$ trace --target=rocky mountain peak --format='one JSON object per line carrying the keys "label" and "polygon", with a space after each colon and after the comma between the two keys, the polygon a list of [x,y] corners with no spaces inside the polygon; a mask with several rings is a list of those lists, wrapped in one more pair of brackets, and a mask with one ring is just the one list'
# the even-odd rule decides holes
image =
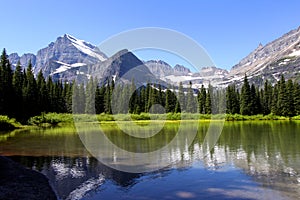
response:
{"label": "rocky mountain peak", "polygon": [[186,74],[191,73],[190,69],[185,67],[185,66],[177,64],[174,66],[174,70],[177,72],[181,72]]}
{"label": "rocky mountain peak", "polygon": [[[236,79],[234,80],[242,81],[244,74],[247,74],[250,79],[255,77],[256,81],[253,81],[257,84],[263,83],[265,79],[267,79],[274,82],[279,79],[280,75],[284,74],[286,78],[296,77],[298,75],[294,74],[300,69],[300,27],[287,33],[275,40],[269,43],[264,46],[260,45],[256,49],[243,59],[231,69],[228,78],[228,80]],[[293,67],[290,69],[288,68]]]}

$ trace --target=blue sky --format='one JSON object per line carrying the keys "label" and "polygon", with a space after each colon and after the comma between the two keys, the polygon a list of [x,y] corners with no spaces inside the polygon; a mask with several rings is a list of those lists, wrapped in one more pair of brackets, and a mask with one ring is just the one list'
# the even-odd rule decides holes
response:
{"label": "blue sky", "polygon": [[[156,0],[148,1],[135,0],[121,1],[107,1],[87,0],[83,1],[69,0],[58,1],[54,0],[50,1],[31,0],[23,1],[12,0],[8,1],[1,1],[0,14],[1,23],[0,40],[0,48],[6,48],[8,53],[16,52],[20,54],[27,52],[35,53],[41,48],[45,47],[59,36],[68,33],[78,38],[83,39],[97,45],[107,38],[120,32],[135,28],[148,27],[159,27],[171,29],[184,33],[195,40],[204,47],[218,67],[229,69],[240,60],[257,47],[259,43],[265,44],[277,38],[287,32],[300,26],[300,1],[296,0],[274,1],[253,0],[249,1],[237,0],[222,0],[160,1]],[[139,54],[145,60],[150,59],[150,54]],[[172,65],[180,61],[165,58]],[[164,53],[152,59],[164,59]]]}

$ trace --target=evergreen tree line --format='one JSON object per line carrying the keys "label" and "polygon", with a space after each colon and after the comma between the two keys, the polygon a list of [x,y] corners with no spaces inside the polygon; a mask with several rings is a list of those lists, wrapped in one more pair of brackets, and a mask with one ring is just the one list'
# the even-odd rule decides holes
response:
{"label": "evergreen tree line", "polygon": [[19,61],[14,71],[12,69],[4,48],[0,60],[0,114],[15,118],[21,121],[26,121],[29,117],[40,114],[42,112],[72,112],[72,84],[52,81],[50,76],[46,81],[41,71],[35,79],[32,69],[32,65],[30,62],[26,69],[23,71]]}
{"label": "evergreen tree line", "polygon": [[[188,88],[184,89],[181,82],[177,88],[173,86],[165,88],[160,84],[147,84],[137,89],[133,79],[130,84],[116,85],[113,80],[107,81],[108,83],[100,85],[96,79],[91,78],[86,85],[82,84],[54,81],[49,76],[46,80],[40,71],[35,78],[32,69],[31,62],[24,71],[19,62],[13,72],[6,53],[4,49],[0,59],[0,114],[15,118],[20,121],[25,122],[28,118],[44,112],[71,113],[85,113],[89,114],[98,113],[134,113],[151,112],[155,113],[170,112],[175,113],[182,112],[208,114],[223,113],[250,115],[262,114],[267,115],[271,113],[282,116],[289,116],[300,115],[300,85],[290,80],[286,82],[283,76],[273,87],[267,80],[262,89],[249,84],[247,77],[246,75],[241,90],[234,85],[230,85],[225,89],[216,89],[209,85],[208,89],[203,86],[196,92],[192,87],[191,81]],[[162,105],[164,110],[154,106],[156,104]]]}
{"label": "evergreen tree line", "polygon": [[240,92],[234,85],[228,86],[226,90],[226,113],[234,114],[251,115],[261,114],[265,115],[272,114],[280,116],[287,116],[291,117],[296,115],[300,115],[300,84],[291,80],[286,81],[282,74],[280,80],[273,86],[266,80],[264,84],[263,88],[260,89],[253,84],[252,83],[251,87],[248,81],[247,76],[245,76],[243,85]]}

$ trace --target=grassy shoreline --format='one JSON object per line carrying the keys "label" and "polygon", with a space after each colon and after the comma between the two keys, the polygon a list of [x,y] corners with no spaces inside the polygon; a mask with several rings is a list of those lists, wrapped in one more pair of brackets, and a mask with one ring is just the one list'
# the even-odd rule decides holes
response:
{"label": "grassy shoreline", "polygon": [[29,125],[35,125],[39,126],[41,125],[45,126],[50,125],[55,125],[69,123],[74,123],[74,120],[78,122],[102,122],[125,121],[144,121],[146,122],[151,120],[162,121],[196,120],[207,120],[205,121],[214,120],[237,121],[259,121],[266,120],[264,121],[279,120],[300,120],[300,116],[290,117],[277,116],[272,114],[266,115],[258,115],[248,116],[237,114],[228,114],[224,115],[220,114],[212,115],[205,114],[187,113],[177,113],[155,114],[144,113],[138,114],[119,114],[115,115],[107,114],[100,114],[96,115],[80,114],[54,113],[50,113],[44,114],[36,116],[29,119],[28,122]]}
{"label": "grassy shoreline", "polygon": [[107,114],[100,114],[96,115],[82,114],[56,113],[42,113],[41,115],[32,117],[29,119],[27,125],[22,125],[14,119],[6,116],[0,115],[0,131],[7,131],[30,126],[38,126],[47,127],[59,125],[62,126],[65,124],[74,124],[74,121],[79,122],[95,122],[106,123],[118,121],[122,121],[126,122],[130,121],[143,122],[149,122],[150,120],[159,121],[166,121],[170,122],[183,121],[207,121],[214,120],[237,121],[273,121],[282,120],[289,121],[300,120],[300,116],[291,117],[277,116],[272,114],[266,115],[257,115],[249,116],[237,114],[228,114],[224,115],[220,114],[213,115],[192,113],[177,113],[155,114],[144,113],[138,114],[119,114],[115,115]]}

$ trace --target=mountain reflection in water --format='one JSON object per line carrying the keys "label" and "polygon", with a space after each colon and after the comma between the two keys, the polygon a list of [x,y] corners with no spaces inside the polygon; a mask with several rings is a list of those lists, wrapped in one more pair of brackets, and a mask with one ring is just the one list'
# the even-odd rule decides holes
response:
{"label": "mountain reflection in water", "polygon": [[[15,133],[1,140],[0,153],[10,157],[14,160],[30,168],[36,169],[47,176],[60,199],[184,199],[188,198],[193,199],[272,199],[297,199],[300,195],[300,137],[299,132],[300,124],[296,122],[226,122],[221,136],[215,146],[208,155],[204,154],[202,143],[208,126],[205,122],[201,124],[198,133],[192,144],[183,148],[171,149],[168,156],[173,161],[171,165],[154,172],[142,173],[129,173],[116,170],[102,164],[86,152],[76,133],[67,133],[58,129],[50,130],[32,130],[28,132]],[[123,137],[117,131],[112,129],[110,134],[115,134],[113,138]],[[159,146],[165,142],[160,138],[152,143]],[[166,130],[170,135],[175,127]],[[188,134],[190,123],[186,128]],[[174,124],[167,124],[167,126],[174,126]]]}

